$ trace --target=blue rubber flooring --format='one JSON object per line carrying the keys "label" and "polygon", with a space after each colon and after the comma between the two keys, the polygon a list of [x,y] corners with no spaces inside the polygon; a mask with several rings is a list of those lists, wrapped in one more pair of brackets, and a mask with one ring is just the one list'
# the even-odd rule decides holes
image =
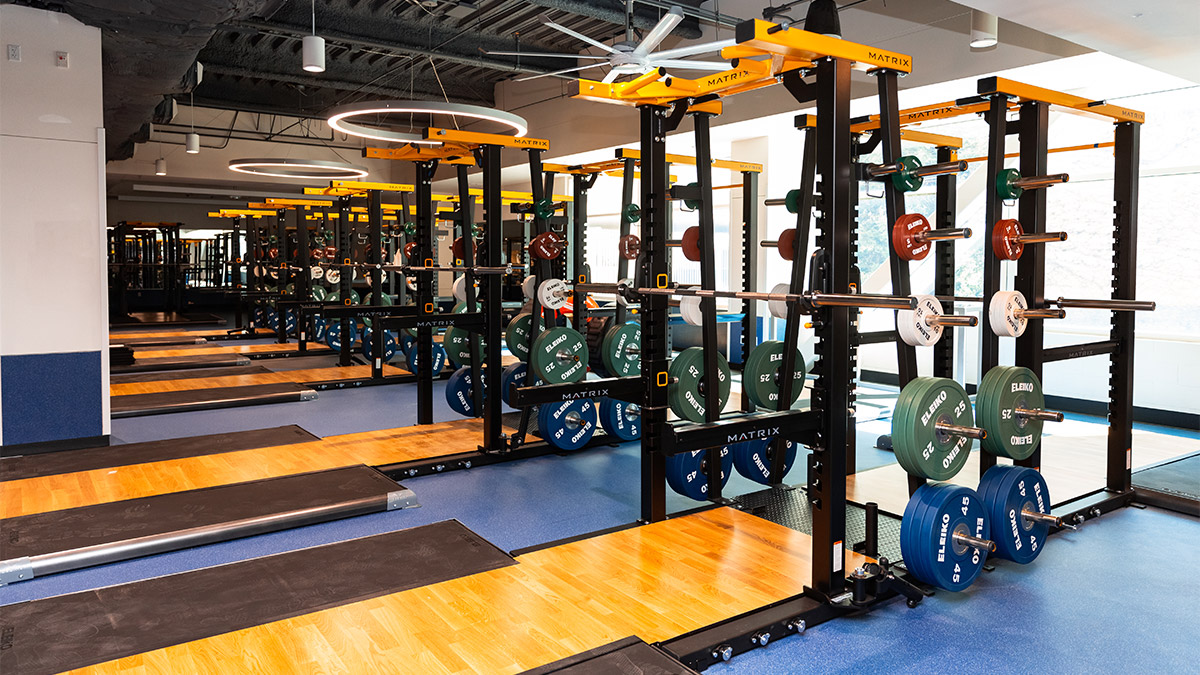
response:
{"label": "blue rubber flooring", "polygon": [[[924,673],[978,671],[1046,673],[1105,672],[1198,672],[1195,624],[1200,598],[1200,581],[1185,568],[1200,552],[1200,521],[1167,512],[1129,508],[1088,523],[1078,532],[1055,536],[1035,565],[1023,568],[1003,562],[963,594],[940,593],[912,611],[897,601],[867,616],[833,621],[713,668],[712,673],[777,673],[890,671]],[[456,518],[506,551],[632,522],[639,516],[637,443],[613,448],[597,448],[568,457],[551,456],[404,481],[416,493],[422,507],[333,522],[53,576],[0,588],[0,605],[138,580]],[[327,392],[318,401],[114,420],[113,435],[126,443],[295,423],[321,436],[408,425],[415,422],[415,386],[399,385]],[[876,421],[859,425],[859,470],[895,461],[891,454],[871,447],[886,422]],[[735,473],[725,491],[732,496],[762,488]],[[435,383],[436,420],[457,418],[441,404],[443,383]],[[668,509],[681,512],[698,504],[672,493]],[[801,481],[802,468],[790,476]]]}

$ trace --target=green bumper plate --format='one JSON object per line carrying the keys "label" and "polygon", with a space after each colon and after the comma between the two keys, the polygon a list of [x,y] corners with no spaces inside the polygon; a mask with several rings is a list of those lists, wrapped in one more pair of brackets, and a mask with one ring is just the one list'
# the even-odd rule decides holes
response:
{"label": "green bumper plate", "polygon": [[640,350],[641,330],[640,323],[627,323],[608,330],[601,343],[601,350],[604,367],[611,375],[619,377],[640,375],[641,371],[640,364],[641,348]]}
{"label": "green bumper plate", "polygon": [[[673,412],[681,418],[700,423],[705,421],[705,388],[710,378],[705,377],[704,352],[701,347],[691,347],[683,351],[671,363],[667,374],[673,380],[669,390],[669,404]],[[717,379],[720,404],[723,409],[729,398],[731,383],[731,373],[727,362],[723,355],[717,353],[718,367]]]}
{"label": "green bumper plate", "polygon": [[1016,413],[1017,409],[1034,410],[1043,410],[1045,405],[1042,388],[1035,374],[1025,367],[998,366],[989,370],[981,381],[977,401],[977,412],[980,426],[987,430],[988,435],[981,443],[982,447],[993,454],[1018,460],[1029,458],[1039,444],[1043,424],[1042,420],[1021,416]]}
{"label": "green bumper plate", "polygon": [[965,427],[975,427],[971,403],[964,389],[955,381],[945,378],[924,377],[915,379],[906,386],[898,399],[892,422],[892,438],[896,459],[908,473],[939,481],[949,480],[961,470],[969,456],[973,440],[969,437],[947,434],[936,429],[935,425],[940,422]]}
{"label": "green bumper plate", "polygon": [[565,327],[556,327],[544,331],[534,340],[530,356],[530,365],[537,377],[550,384],[557,384],[580,381],[586,376],[589,354],[585,338],[575,330]]}
{"label": "green bumper plate", "polygon": [[[781,380],[780,372],[784,358],[784,343],[780,341],[765,341],[753,349],[746,361],[743,373],[743,385],[751,401],[757,407],[777,410]],[[804,360],[800,352],[796,350],[792,389],[790,399],[784,409],[789,409],[799,397],[803,387],[806,374]]]}

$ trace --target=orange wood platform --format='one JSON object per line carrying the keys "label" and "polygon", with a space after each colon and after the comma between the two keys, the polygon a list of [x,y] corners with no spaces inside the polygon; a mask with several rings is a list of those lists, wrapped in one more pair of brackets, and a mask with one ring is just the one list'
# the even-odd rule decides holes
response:
{"label": "orange wood platform", "polygon": [[[204,378],[186,378],[175,380],[110,384],[110,396],[119,396],[174,391],[178,391],[292,382],[300,383],[367,378],[371,377],[371,366],[363,365],[307,369]],[[404,375],[409,374],[407,370],[388,365],[384,367],[384,376]]]}
{"label": "orange wood platform", "polygon": [[[182,357],[213,354],[244,354],[298,351],[300,345],[296,342],[280,343],[273,342],[265,344],[213,343],[206,345],[175,349],[151,350],[134,350],[135,359],[141,359],[175,357]],[[310,342],[307,349],[317,355],[327,355],[336,353],[323,344]]]}
{"label": "orange wood platform", "polygon": [[[1091,433],[1080,435],[1065,433],[1043,436],[1042,466],[1041,470],[1049,488],[1052,501],[1057,504],[1104,487],[1106,482],[1105,467],[1108,436]],[[909,499],[906,474],[898,464],[891,464],[849,476],[847,483],[847,498],[857,503],[876,502],[882,510],[901,516]],[[1200,441],[1140,430],[1135,432],[1131,466],[1135,469],[1200,450]],[[979,451],[975,450],[963,470],[949,482],[975,489],[979,482]],[[1000,459],[999,463],[1012,464],[1011,460]],[[1098,425],[1087,425],[1099,429]]]}
{"label": "orange wood platform", "polygon": [[482,419],[473,418],[433,424],[333,436],[311,442],[48,476],[5,482],[0,489],[0,518],[4,518],[148,496],[361,464],[374,466],[452,454],[476,449],[482,441]]}
{"label": "orange wood platform", "polygon": [[[105,663],[79,671],[91,673],[223,673],[231,670],[278,673],[519,673],[634,634],[649,643],[665,640],[801,593],[811,576],[809,536],[734,509],[720,508],[520,555],[516,565],[325,610]],[[846,564],[851,569],[866,560],[851,552]]]}

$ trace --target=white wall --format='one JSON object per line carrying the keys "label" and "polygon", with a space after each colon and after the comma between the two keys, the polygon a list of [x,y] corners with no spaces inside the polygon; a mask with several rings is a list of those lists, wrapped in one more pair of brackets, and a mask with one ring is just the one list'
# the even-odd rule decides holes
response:
{"label": "white wall", "polygon": [[[0,388],[7,388],[0,423],[6,445],[31,441],[27,434],[15,434],[14,413],[28,416],[32,402],[48,401],[42,441],[71,437],[73,418],[85,419],[84,427],[109,433],[107,386],[107,305],[103,226],[103,161],[101,31],[85,26],[65,14],[0,4],[0,45],[20,45],[21,61],[9,61],[0,53],[0,361],[4,373],[15,373],[18,363],[29,365],[26,355],[47,355],[38,367],[49,366],[48,376],[32,382],[4,378]],[[53,363],[67,367],[79,355],[99,355],[102,376],[82,381],[68,373],[54,374]],[[56,67],[56,51],[68,51],[68,68]],[[56,415],[52,403],[66,406],[64,415]],[[98,392],[101,403],[90,410]],[[64,428],[54,428],[60,418]]]}

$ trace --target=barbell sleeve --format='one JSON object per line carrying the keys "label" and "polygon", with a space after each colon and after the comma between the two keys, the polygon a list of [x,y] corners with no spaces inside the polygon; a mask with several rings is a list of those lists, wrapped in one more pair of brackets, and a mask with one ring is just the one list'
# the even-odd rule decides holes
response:
{"label": "barbell sleeve", "polygon": [[1062,422],[1064,418],[1063,412],[1034,409],[1029,409],[1017,408],[1014,412],[1017,416],[1029,419],[1035,419],[1045,421]]}
{"label": "barbell sleeve", "polygon": [[962,545],[969,546],[978,550],[986,552],[994,552],[996,547],[994,541],[979,538],[966,534],[955,532],[952,536],[954,541]]}
{"label": "barbell sleeve", "polygon": [[911,172],[915,175],[921,177],[933,176],[966,171],[968,167],[968,162],[959,160],[919,167]]}
{"label": "barbell sleeve", "polygon": [[1064,173],[1039,176],[1032,176],[1019,178],[1011,182],[1013,186],[1026,190],[1044,188],[1052,185],[1065,183],[1069,181],[1069,175]]}
{"label": "barbell sleeve", "polygon": [[1067,240],[1068,236],[1066,232],[1046,232],[1042,233],[1024,233],[1013,238],[1012,240],[1020,244],[1050,243],[1063,241]]}
{"label": "barbell sleeve", "polygon": [[809,293],[804,295],[815,307],[837,306],[879,308],[888,309],[915,309],[918,303],[914,297],[867,294],[843,294],[821,293]]}
{"label": "barbell sleeve", "polygon": [[1104,309],[1112,311],[1155,311],[1156,303],[1152,301],[1088,299],[1069,299],[1061,297],[1050,303],[1059,307],[1068,308],[1081,308]]}
{"label": "barbell sleeve", "polygon": [[943,432],[947,434],[981,440],[987,438],[987,433],[985,429],[977,427],[970,427],[957,425],[941,422],[936,422],[934,426],[936,430]]}

